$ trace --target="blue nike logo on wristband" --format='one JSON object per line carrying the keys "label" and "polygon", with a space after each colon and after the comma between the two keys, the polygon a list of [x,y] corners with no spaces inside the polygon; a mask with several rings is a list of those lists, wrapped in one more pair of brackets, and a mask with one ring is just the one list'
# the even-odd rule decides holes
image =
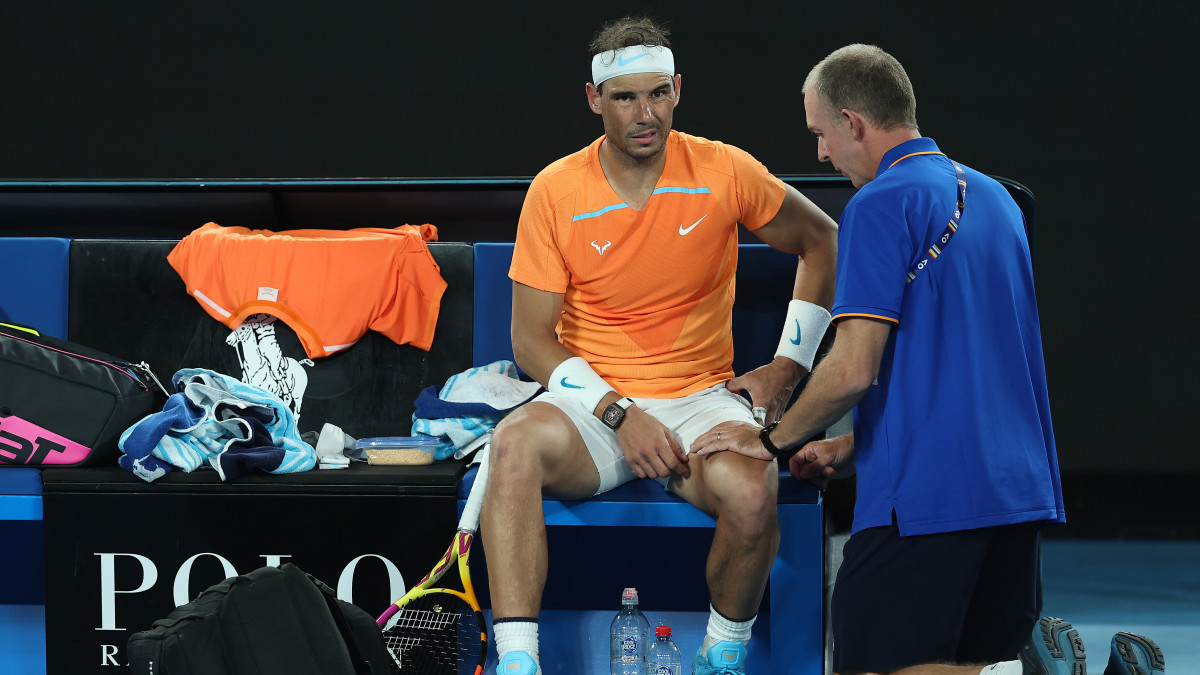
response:
{"label": "blue nike logo on wristband", "polygon": [[800,345],[801,341],[801,332],[800,325],[798,320],[796,320],[796,330],[797,334],[795,339],[788,338],[793,345]]}
{"label": "blue nike logo on wristband", "polygon": [[566,388],[579,389],[583,389],[583,386],[575,385],[568,382],[566,376],[560,380],[560,385]]}
{"label": "blue nike logo on wristband", "polygon": [[618,65],[623,67],[635,60],[636,60],[649,55],[648,53],[642,53],[642,54],[628,58],[622,57],[618,59]]}

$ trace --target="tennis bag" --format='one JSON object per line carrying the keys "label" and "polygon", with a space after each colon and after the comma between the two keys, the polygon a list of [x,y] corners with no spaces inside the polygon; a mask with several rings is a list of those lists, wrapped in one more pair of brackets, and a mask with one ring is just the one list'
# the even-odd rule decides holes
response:
{"label": "tennis bag", "polygon": [[127,642],[127,654],[133,675],[401,675],[385,646],[381,631],[372,618],[361,608],[336,598],[335,591],[289,562],[280,567],[263,567],[244,575],[228,578],[203,591],[195,600],[173,610],[167,617],[154,622],[151,629],[133,634]]}
{"label": "tennis bag", "polygon": [[0,466],[48,467],[53,466],[82,466],[116,462],[119,437],[126,429],[165,402],[166,392],[145,363],[134,364],[83,345],[40,334],[37,330],[10,323],[0,323]]}

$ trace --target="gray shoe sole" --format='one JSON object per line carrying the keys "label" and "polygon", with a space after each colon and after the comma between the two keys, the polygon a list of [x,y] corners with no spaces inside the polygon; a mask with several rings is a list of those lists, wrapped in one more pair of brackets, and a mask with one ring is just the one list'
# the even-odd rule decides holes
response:
{"label": "gray shoe sole", "polygon": [[1030,639],[1022,649],[1019,656],[1025,675],[1086,675],[1085,650],[1078,632],[1070,623],[1062,619],[1051,617],[1045,617],[1039,620]]}
{"label": "gray shoe sole", "polygon": [[1136,634],[1120,632],[1113,637],[1109,663],[1104,671],[1105,675],[1155,675],[1165,673],[1165,661],[1161,650],[1153,640]]}

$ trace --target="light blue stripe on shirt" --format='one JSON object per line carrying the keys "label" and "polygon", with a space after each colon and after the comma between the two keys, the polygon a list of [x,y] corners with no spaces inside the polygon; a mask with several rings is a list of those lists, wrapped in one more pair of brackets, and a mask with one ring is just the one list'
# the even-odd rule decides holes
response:
{"label": "light blue stripe on shirt", "polygon": [[618,203],[620,204],[611,205],[590,213],[580,214],[573,217],[573,221],[577,221],[597,217],[614,210],[626,208],[629,206],[624,203]]}
{"label": "light blue stripe on shirt", "polygon": [[661,187],[653,190],[653,194],[668,193],[701,194],[708,194],[712,192],[709,188],[696,188],[674,187]]}
{"label": "light blue stripe on shirt", "polygon": [[[662,187],[653,190],[651,195],[665,193],[700,194],[708,194],[712,191],[708,188],[663,187]],[[602,208],[596,211],[577,215],[573,217],[573,222],[597,217],[614,210],[623,209],[629,206],[625,203],[619,203]]]}

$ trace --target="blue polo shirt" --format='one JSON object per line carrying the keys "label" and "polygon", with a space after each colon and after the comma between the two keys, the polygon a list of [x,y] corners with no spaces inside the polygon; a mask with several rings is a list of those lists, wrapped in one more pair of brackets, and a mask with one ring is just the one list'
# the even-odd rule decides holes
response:
{"label": "blue polo shirt", "polygon": [[857,192],[840,216],[837,287],[833,313],[834,323],[853,317],[870,317],[895,324],[886,344],[878,379],[855,409],[857,492],[853,530],[892,524],[893,511],[902,536],[926,534],[1026,522],[1065,520],[1049,404],[1031,261],[1022,213],[1002,184],[966,166],[965,207],[958,230],[939,256],[931,260],[910,284],[906,282],[908,272],[944,233],[957,201],[957,177],[951,161],[939,153],[934,140],[920,137],[897,146],[885,155],[874,179]]}

